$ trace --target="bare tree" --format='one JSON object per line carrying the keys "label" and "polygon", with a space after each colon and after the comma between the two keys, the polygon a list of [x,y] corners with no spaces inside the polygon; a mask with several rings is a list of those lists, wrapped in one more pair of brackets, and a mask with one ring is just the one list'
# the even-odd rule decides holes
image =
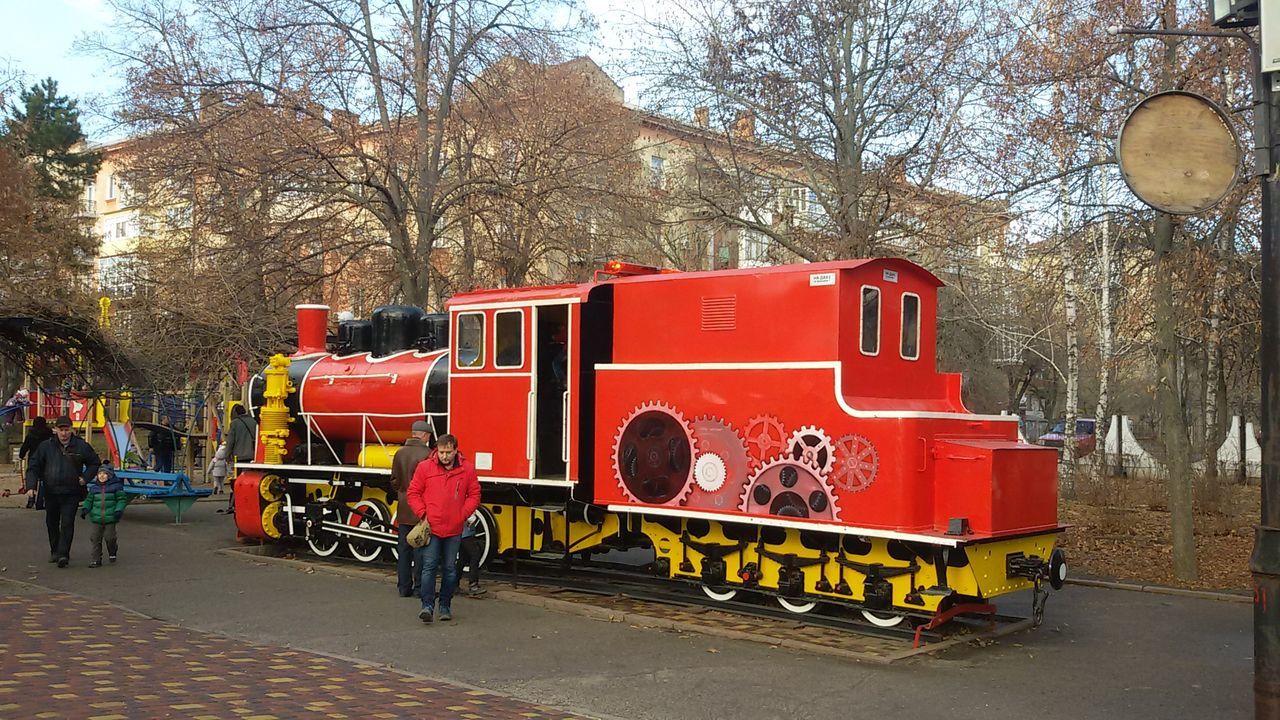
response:
{"label": "bare tree", "polygon": [[[882,252],[881,228],[895,219],[905,188],[935,189],[959,170],[954,153],[970,119],[977,84],[959,71],[970,59],[966,54],[984,15],[976,2],[925,2],[918,0],[834,0],[770,2],[763,0],[699,0],[681,5],[671,19],[652,22],[646,28],[651,54],[645,70],[654,82],[662,107],[688,112],[705,105],[711,125],[725,128],[721,143],[741,146],[742,151],[707,153],[702,162],[715,166],[724,180],[698,199],[718,218],[769,238],[795,256],[806,260],[871,256]],[[806,224],[778,223],[781,196],[795,188],[804,196],[801,201],[820,210]],[[970,200],[962,194],[949,194],[952,204]]]}
{"label": "bare tree", "polygon": [[[271,133],[290,142],[291,152],[309,155],[313,163],[293,166],[295,192],[337,202],[367,216],[369,226],[375,226],[402,298],[428,306],[438,243],[445,231],[443,220],[472,194],[489,188],[450,171],[451,158],[445,152],[460,90],[501,57],[529,48],[540,56],[559,39],[570,40],[586,26],[571,4],[555,7],[532,0],[492,3],[481,0],[372,2],[336,0],[283,0],[269,4],[215,0],[179,10],[163,0],[118,0],[114,5],[119,22],[113,33],[93,39],[92,46],[125,67],[130,105],[123,118],[134,134],[154,134],[200,122],[200,110],[213,97],[237,106],[255,102],[275,112]],[[228,170],[249,175],[261,169],[251,166]]]}

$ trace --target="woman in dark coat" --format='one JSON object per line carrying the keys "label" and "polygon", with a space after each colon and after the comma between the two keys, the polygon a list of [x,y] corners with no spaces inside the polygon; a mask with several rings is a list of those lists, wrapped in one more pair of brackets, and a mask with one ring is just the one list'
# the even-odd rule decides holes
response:
{"label": "woman in dark coat", "polygon": [[[36,416],[33,420],[30,428],[20,447],[19,454],[19,461],[26,459],[41,443],[52,437],[53,433],[48,426],[46,418],[42,416]],[[37,488],[37,493],[34,497],[28,496],[27,508],[44,509],[44,484],[40,482]]]}

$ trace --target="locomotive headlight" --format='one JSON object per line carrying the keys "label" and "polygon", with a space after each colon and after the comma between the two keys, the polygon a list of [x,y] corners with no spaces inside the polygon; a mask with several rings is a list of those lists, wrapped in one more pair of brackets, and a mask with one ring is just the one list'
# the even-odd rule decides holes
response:
{"label": "locomotive headlight", "polygon": [[1067,566],[1065,554],[1061,549],[1054,549],[1051,554],[1049,562],[1048,575],[1048,581],[1052,588],[1059,591],[1063,586],[1067,577]]}

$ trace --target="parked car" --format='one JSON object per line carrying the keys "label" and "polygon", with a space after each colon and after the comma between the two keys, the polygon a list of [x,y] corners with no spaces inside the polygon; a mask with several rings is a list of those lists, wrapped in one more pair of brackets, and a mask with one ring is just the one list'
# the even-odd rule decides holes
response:
{"label": "parked car", "polygon": [[[1077,457],[1088,454],[1096,448],[1096,421],[1092,418],[1077,418],[1075,430],[1075,453]],[[1060,420],[1053,425],[1050,431],[1038,437],[1036,442],[1045,446],[1060,448],[1064,447],[1065,433],[1065,420]]]}

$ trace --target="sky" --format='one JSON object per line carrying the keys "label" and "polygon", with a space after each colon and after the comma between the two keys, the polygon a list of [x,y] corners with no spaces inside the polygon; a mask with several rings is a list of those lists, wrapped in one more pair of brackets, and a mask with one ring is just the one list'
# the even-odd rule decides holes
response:
{"label": "sky", "polygon": [[[57,79],[61,93],[78,100],[82,111],[82,124],[91,140],[100,142],[115,139],[110,116],[122,83],[108,60],[75,51],[75,41],[87,34],[105,29],[112,20],[113,12],[106,0],[0,0],[0,16],[4,21],[0,28],[0,71],[7,67],[22,72],[24,86],[29,86],[46,77]],[[596,16],[601,28],[598,45],[588,53],[607,70],[613,71],[610,61],[616,58],[621,44],[619,29],[626,24],[638,6],[641,12],[662,6],[665,0],[638,5],[622,0],[586,0],[586,8]],[[633,79],[615,77],[626,93],[626,101],[637,102],[638,83]]]}

